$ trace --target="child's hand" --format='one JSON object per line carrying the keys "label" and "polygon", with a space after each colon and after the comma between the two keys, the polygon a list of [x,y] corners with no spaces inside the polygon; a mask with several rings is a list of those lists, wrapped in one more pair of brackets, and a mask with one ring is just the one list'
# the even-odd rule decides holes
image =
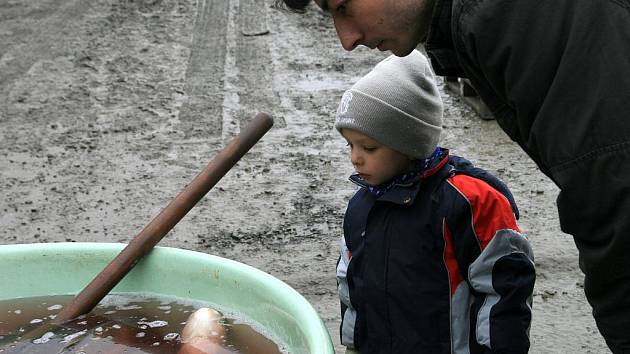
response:
{"label": "child's hand", "polygon": [[186,325],[182,331],[181,336],[182,345],[177,354],[215,354],[230,353],[222,347],[225,336],[225,327],[220,323],[221,314],[215,310],[207,308],[201,308],[193,313],[188,319]]}

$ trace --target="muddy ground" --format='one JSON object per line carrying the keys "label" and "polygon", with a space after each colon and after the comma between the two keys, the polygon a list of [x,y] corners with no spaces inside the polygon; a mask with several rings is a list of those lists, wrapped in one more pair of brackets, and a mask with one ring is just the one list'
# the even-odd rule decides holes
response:
{"label": "muddy ground", "polygon": [[[312,303],[328,326],[337,349],[339,319],[334,272],[345,202],[356,188],[346,178],[352,172],[345,145],[332,127],[332,116],[342,92],[385,55],[363,49],[347,54],[336,41],[330,19],[315,10],[301,16],[273,9],[271,0],[38,0],[0,0],[0,244],[47,242],[127,242],[155,216],[259,110],[271,113],[277,122],[271,132],[166,236],[161,245],[194,250],[234,259],[264,270],[293,286]],[[606,353],[606,347],[598,333],[583,294],[583,278],[577,264],[577,252],[571,237],[560,232],[555,204],[557,189],[492,121],[481,121],[459,98],[442,90],[446,107],[443,145],[496,174],[510,185],[522,212],[520,224],[535,249],[538,279],[535,289],[531,353]]]}

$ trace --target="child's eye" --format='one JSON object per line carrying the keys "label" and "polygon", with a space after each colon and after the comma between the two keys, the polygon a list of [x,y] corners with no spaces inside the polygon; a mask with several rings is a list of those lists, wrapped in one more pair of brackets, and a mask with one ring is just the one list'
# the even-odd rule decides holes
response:
{"label": "child's eye", "polygon": [[377,150],[378,148],[379,147],[371,146],[364,146],[363,149],[367,152],[373,152]]}
{"label": "child's eye", "polygon": [[335,12],[337,12],[343,15],[345,15],[347,11],[347,4],[348,0],[346,1],[341,1],[337,6],[335,9]]}

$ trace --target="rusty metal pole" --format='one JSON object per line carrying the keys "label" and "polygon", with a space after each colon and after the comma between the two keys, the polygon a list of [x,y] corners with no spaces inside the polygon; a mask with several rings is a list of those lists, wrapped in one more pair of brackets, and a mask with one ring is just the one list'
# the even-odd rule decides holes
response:
{"label": "rusty metal pole", "polygon": [[222,150],[208,164],[174,199],[105,267],[54,319],[53,324],[61,324],[91,311],[134,266],[139,260],[147,254],[238,161],[273,125],[273,119],[265,113],[258,113],[254,119]]}

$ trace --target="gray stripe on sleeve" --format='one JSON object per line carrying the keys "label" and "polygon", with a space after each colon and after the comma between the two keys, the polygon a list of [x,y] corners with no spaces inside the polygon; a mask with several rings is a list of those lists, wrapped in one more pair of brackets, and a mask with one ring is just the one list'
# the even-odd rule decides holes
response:
{"label": "gray stripe on sleeve", "polygon": [[462,281],[458,286],[452,298],[451,317],[452,350],[454,354],[470,354],[469,333],[470,335],[470,307],[472,300],[471,293],[466,282]]}
{"label": "gray stripe on sleeve", "polygon": [[350,348],[354,348],[354,330],[356,318],[356,311],[349,307],[344,314],[344,317],[342,321],[341,336],[341,343],[346,346]]}
{"label": "gray stripe on sleeve", "polygon": [[341,251],[340,260],[337,266],[336,275],[338,283],[338,292],[340,300],[347,308],[342,319],[341,334],[341,340],[342,344],[350,348],[354,348],[354,331],[356,319],[356,312],[351,304],[347,279],[347,271],[350,260],[347,247],[345,243],[345,240],[342,236],[341,241]]}
{"label": "gray stripe on sleeve", "polygon": [[493,306],[499,302],[500,296],[493,287],[492,276],[493,267],[499,259],[507,255],[515,253],[525,253],[531,261],[533,258],[533,252],[525,237],[513,230],[508,229],[498,230],[490,242],[480,255],[470,266],[468,271],[470,284],[477,291],[486,294],[486,298],[478,314],[476,333],[477,342],[491,349],[490,326],[490,314]]}

